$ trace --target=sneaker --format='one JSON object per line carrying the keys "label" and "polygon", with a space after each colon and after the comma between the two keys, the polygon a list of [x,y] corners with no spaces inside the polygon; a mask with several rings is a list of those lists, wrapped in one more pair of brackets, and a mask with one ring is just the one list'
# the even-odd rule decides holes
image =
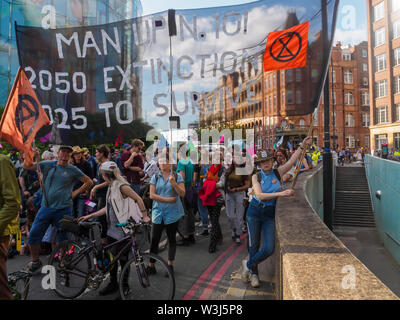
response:
{"label": "sneaker", "polygon": [[242,263],[242,273],[241,277],[243,282],[246,283],[250,282],[249,281],[250,273],[250,271],[247,266],[247,260],[243,260]]}
{"label": "sneaker", "polygon": [[235,241],[238,246],[240,246],[241,245],[241,241],[239,236],[236,236]]}
{"label": "sneaker", "polygon": [[252,274],[251,277],[251,285],[253,288],[257,288],[261,286],[260,285],[259,279],[257,274]]}
{"label": "sneaker", "polygon": [[190,244],[190,242],[188,238],[182,238],[181,240],[176,243],[176,245],[181,246],[189,246]]}
{"label": "sneaker", "polygon": [[42,267],[43,266],[41,261],[39,260],[35,261],[33,261],[28,264],[26,270],[28,272],[32,274],[33,274],[39,271]]}
{"label": "sneaker", "polygon": [[202,233],[198,234],[201,236],[209,236],[209,232],[208,229],[204,229]]}
{"label": "sneaker", "polygon": [[103,296],[111,294],[117,292],[119,289],[118,283],[110,282],[106,287],[101,290],[100,289],[99,295]]}
{"label": "sneaker", "polygon": [[147,275],[153,275],[157,273],[155,266],[152,267],[148,266],[147,266],[145,270],[146,270]]}
{"label": "sneaker", "polygon": [[123,289],[124,295],[128,295],[130,293],[130,289],[129,285],[125,280],[123,283]]}

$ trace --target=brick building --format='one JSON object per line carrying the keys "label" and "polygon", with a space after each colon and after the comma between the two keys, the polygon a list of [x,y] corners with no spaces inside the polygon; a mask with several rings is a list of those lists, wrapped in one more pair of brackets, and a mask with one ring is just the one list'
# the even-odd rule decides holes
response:
{"label": "brick building", "polygon": [[[200,126],[210,126],[217,127],[234,124],[246,129],[254,128],[256,149],[273,148],[274,144],[284,135],[285,145],[288,140],[295,146],[308,134],[312,118],[312,108],[318,104],[317,93],[321,86],[320,79],[320,67],[322,60],[322,43],[320,34],[315,34],[313,42],[309,43],[310,48],[307,67],[286,70],[263,72],[262,55],[252,63],[247,63],[246,70],[242,70],[221,78],[219,87],[212,92],[227,87],[236,100],[240,86],[245,87],[249,83],[254,96],[258,103],[249,105],[245,90],[241,90],[237,107],[233,110],[232,105],[225,92],[223,99],[217,99],[219,108],[215,108],[213,112],[200,115]],[[331,96],[330,101],[331,117],[330,121],[331,147],[349,147],[353,152],[361,147],[370,148],[369,124],[369,104],[368,43],[363,42],[353,47],[343,47],[338,42],[333,49],[331,61],[333,65],[329,67]],[[316,145],[322,147],[324,126],[322,97],[312,134]],[[286,28],[299,23],[294,13],[289,13]],[[212,99],[214,93],[208,93],[208,104]],[[221,107],[219,101],[223,101],[225,107]],[[204,106],[205,102],[200,100],[200,105]]]}
{"label": "brick building", "polygon": [[383,143],[388,143],[389,148],[393,148],[400,149],[400,0],[367,0],[368,29],[369,51],[369,80],[371,84],[370,89],[370,106],[371,124],[370,128],[371,136],[371,150],[380,150]]}

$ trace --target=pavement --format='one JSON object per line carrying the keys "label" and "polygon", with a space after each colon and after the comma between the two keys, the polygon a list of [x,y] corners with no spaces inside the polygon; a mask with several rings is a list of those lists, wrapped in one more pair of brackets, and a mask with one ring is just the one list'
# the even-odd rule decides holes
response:
{"label": "pavement", "polygon": [[[260,288],[254,289],[248,284],[244,284],[240,278],[242,261],[248,258],[246,233],[242,237],[242,242],[239,247],[231,238],[231,233],[225,211],[223,210],[220,217],[220,222],[224,238],[222,245],[218,246],[216,252],[212,254],[208,253],[209,237],[199,236],[202,231],[202,227],[196,226],[196,243],[188,247],[178,246],[174,264],[176,284],[175,300],[270,300],[274,299],[274,286],[268,260],[260,266]],[[32,276],[28,300],[62,300],[51,290],[44,290],[41,284],[44,274]],[[98,291],[108,284],[108,279],[102,283],[98,290],[86,292],[76,300],[114,300],[118,297],[118,293],[106,296],[100,296]],[[30,260],[28,256],[16,256],[7,261],[7,269],[8,273],[23,269]],[[158,254],[167,260],[167,249]],[[48,260],[49,256],[40,256],[44,265]]]}
{"label": "pavement", "polygon": [[348,227],[334,227],[334,233],[352,253],[355,256],[389,288],[395,294],[400,298],[400,266],[385,248],[382,241],[380,239],[377,230],[374,228]]}

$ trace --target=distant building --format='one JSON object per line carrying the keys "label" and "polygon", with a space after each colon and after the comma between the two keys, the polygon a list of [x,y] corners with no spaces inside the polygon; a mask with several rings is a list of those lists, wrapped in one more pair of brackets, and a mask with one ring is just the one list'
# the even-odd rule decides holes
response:
{"label": "distant building", "polygon": [[369,80],[371,84],[370,89],[371,149],[376,150],[382,150],[382,144],[387,143],[390,148],[400,149],[400,0],[367,0],[369,55]]}
{"label": "distant building", "polygon": [[[318,76],[316,62],[319,57],[311,57],[308,65],[303,68],[266,72],[257,71],[262,69],[261,58],[258,65],[247,64],[245,72],[241,70],[221,78],[219,86],[207,95],[208,103],[211,102],[214,91],[226,86],[234,95],[235,100],[241,83],[245,89],[247,83],[252,82],[253,99],[260,102],[249,106],[246,89],[241,91],[236,110],[232,108],[230,100],[225,95],[222,100],[225,105],[221,107],[218,98],[213,112],[200,113],[200,127],[209,126],[217,128],[224,125],[235,125],[245,129],[255,129],[255,141],[256,149],[267,148],[273,148],[275,143],[284,135],[284,142],[290,141],[291,145],[297,146],[308,133],[312,115],[306,113],[318,87]],[[369,148],[370,144],[369,124],[370,126],[369,105],[368,50],[367,41],[353,47],[342,47],[339,42],[333,49],[332,56],[333,67],[329,67],[330,81],[330,111],[331,116],[330,123],[331,147],[347,147],[354,152],[360,147]],[[323,98],[322,96],[313,131],[314,142],[319,148],[323,146],[324,123],[323,114]],[[205,102],[200,99],[200,106],[206,111]],[[321,51],[313,47],[313,54],[318,55]],[[321,43],[317,40],[311,45],[319,47]]]}

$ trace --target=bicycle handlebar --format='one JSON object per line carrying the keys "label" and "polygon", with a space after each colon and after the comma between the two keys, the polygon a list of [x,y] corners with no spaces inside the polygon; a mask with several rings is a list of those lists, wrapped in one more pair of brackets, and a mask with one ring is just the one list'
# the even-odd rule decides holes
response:
{"label": "bicycle handlebar", "polygon": [[119,227],[123,227],[134,228],[142,225],[146,225],[148,224],[141,220],[139,223],[137,223],[132,219],[134,218],[129,218],[127,222],[119,223],[115,226]]}

